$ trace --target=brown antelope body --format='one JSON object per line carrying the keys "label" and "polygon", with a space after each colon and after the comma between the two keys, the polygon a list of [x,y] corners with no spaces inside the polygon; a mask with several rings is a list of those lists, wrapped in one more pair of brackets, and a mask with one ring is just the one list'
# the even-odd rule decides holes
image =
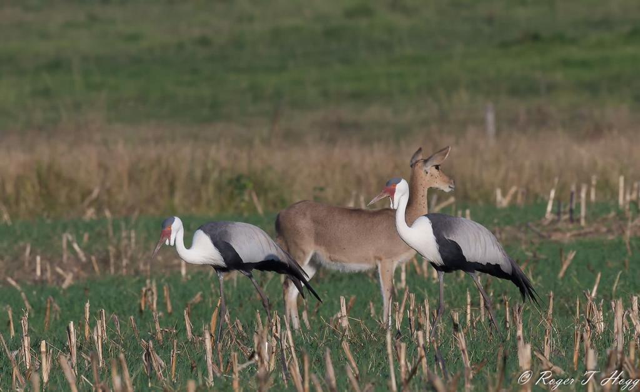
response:
{"label": "brown antelope body", "polygon": [[[311,279],[320,266],[344,272],[353,272],[369,270],[377,267],[383,300],[383,321],[389,322],[389,300],[392,293],[394,272],[397,265],[410,260],[415,256],[416,252],[404,243],[398,234],[395,225],[395,211],[389,208],[377,210],[369,210],[332,206],[310,201],[301,201],[290,206],[279,213],[276,221],[277,241],[302,267]],[[434,188],[450,192],[454,187],[454,182],[440,171],[439,165],[446,159],[450,151],[450,146],[424,160],[421,147],[411,158],[410,199],[406,212],[407,221],[410,225],[414,220],[428,212],[427,201],[427,189]],[[285,291],[285,301],[287,312],[294,328],[299,329],[297,303],[298,289],[290,282],[286,282]]]}

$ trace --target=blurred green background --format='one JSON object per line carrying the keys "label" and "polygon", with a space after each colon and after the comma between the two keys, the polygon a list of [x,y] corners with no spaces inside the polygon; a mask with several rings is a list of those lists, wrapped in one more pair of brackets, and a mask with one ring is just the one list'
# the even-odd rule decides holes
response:
{"label": "blurred green background", "polygon": [[[395,138],[427,122],[455,129],[482,118],[488,101],[500,108],[500,122],[528,129],[556,126],[578,130],[611,112],[630,117],[640,102],[640,50],[640,2],[632,0],[507,1],[431,0],[344,1],[326,0],[298,1],[53,1],[5,1],[0,8],[0,130],[53,129],[74,124],[165,124],[174,130],[200,124],[238,124],[242,127],[268,123],[283,109],[292,125],[282,132],[303,132],[320,120],[328,109],[372,118],[367,124],[368,136],[384,134],[389,125],[377,112],[383,109],[395,122]],[[341,131],[355,133],[363,131],[340,121]]]}

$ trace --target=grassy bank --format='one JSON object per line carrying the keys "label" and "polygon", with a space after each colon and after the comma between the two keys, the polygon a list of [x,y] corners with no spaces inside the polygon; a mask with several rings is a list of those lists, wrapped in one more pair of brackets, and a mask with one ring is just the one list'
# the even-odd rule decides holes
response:
{"label": "grassy bank", "polygon": [[0,51],[0,130],[52,129],[124,124],[143,126],[151,124],[172,128],[208,124],[207,129],[269,129],[274,117],[280,117],[280,133],[301,135],[310,130],[329,132],[368,130],[368,137],[379,137],[393,130],[399,135],[414,134],[429,125],[456,131],[481,122],[487,102],[495,103],[500,127],[504,129],[543,129],[560,127],[586,131],[633,124],[639,99],[637,74],[640,8],[634,0],[618,0],[610,4],[597,1],[534,2],[490,1],[386,1],[236,2],[96,2],[64,1],[52,3],[35,0],[24,2],[5,2],[0,9],[0,34],[5,39]]}

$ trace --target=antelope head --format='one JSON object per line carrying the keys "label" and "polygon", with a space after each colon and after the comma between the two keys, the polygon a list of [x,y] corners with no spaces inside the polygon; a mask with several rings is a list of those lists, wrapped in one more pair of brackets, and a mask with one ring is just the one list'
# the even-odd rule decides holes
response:
{"label": "antelope head", "polygon": [[441,191],[449,192],[455,189],[455,182],[440,170],[440,165],[447,159],[452,147],[448,146],[430,156],[426,159],[422,158],[422,147],[415,152],[410,161],[411,170],[411,184],[419,187],[423,189],[433,188],[443,190]]}

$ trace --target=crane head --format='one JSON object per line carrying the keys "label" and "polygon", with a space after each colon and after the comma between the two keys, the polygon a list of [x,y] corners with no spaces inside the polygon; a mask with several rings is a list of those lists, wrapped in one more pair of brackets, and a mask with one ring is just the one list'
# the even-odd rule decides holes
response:
{"label": "crane head", "polygon": [[152,259],[154,258],[163,244],[163,243],[167,245],[171,245],[172,239],[172,228],[173,224],[176,219],[175,217],[169,217],[162,222],[162,229],[160,239],[155,248],[152,255]]}
{"label": "crane head", "polygon": [[393,205],[393,203],[397,185],[403,180],[397,177],[389,180],[386,184],[382,191],[373,199],[368,203],[368,207],[369,206],[387,197],[391,199]]}

